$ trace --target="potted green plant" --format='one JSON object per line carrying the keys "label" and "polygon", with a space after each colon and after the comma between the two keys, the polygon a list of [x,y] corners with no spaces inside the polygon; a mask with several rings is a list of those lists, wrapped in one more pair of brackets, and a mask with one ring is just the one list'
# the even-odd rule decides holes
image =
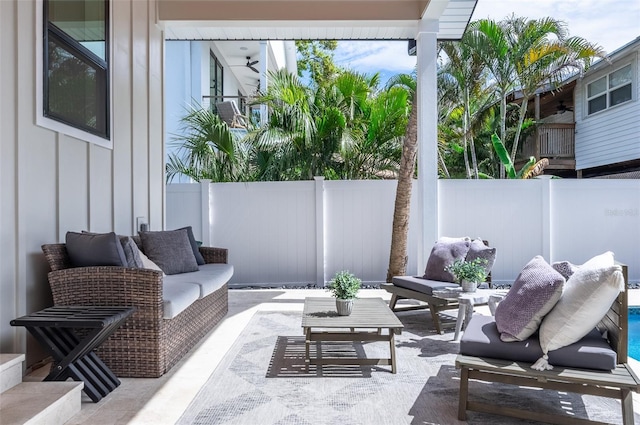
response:
{"label": "potted green plant", "polygon": [[461,285],[464,292],[474,292],[479,284],[485,281],[487,276],[487,272],[485,268],[488,260],[481,258],[477,258],[471,261],[458,260],[444,269],[453,274],[457,283]]}
{"label": "potted green plant", "polygon": [[361,280],[351,273],[347,271],[340,271],[335,274],[333,278],[329,283],[327,288],[333,295],[336,299],[336,307],[339,315],[350,315],[353,307],[353,301],[361,287]]}

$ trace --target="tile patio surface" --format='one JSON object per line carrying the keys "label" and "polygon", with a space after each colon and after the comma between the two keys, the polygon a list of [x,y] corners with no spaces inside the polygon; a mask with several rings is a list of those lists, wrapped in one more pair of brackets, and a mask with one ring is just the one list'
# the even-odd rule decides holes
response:
{"label": "tile patio surface", "polygon": [[[121,378],[122,385],[96,405],[83,393],[82,411],[69,421],[67,425],[89,424],[93,425],[122,424],[158,425],[175,423],[217,366],[256,311],[302,311],[304,298],[310,296],[316,297],[331,296],[328,291],[313,289],[285,289],[241,290],[235,289],[229,291],[229,313],[221,323],[214,329],[179,363],[168,373],[158,379],[142,378]],[[381,297],[388,301],[391,295],[384,290],[372,289],[360,290],[359,297]],[[629,290],[629,305],[640,306],[640,290]],[[48,373],[41,368],[24,380],[41,380]],[[640,412],[640,395],[634,393],[634,412]],[[640,376],[640,363],[630,359],[630,363]],[[488,309],[484,306],[476,309],[484,314],[489,314]]]}

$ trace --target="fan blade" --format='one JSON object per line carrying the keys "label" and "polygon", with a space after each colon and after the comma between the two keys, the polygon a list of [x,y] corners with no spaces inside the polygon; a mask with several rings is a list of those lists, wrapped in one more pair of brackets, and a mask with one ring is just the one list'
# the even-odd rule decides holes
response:
{"label": "fan blade", "polygon": [[250,69],[256,73],[259,73],[260,71],[254,67],[250,65],[248,66],[249,68]]}
{"label": "fan blade", "polygon": [[248,62],[248,66],[250,66],[250,67],[255,65],[258,64],[259,60],[255,60],[255,61]]}

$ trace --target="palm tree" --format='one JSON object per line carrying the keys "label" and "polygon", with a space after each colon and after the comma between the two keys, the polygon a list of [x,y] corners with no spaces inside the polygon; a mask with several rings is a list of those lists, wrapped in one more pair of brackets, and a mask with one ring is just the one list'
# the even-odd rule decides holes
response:
{"label": "palm tree", "polygon": [[169,183],[178,175],[184,175],[196,181],[207,179],[217,182],[241,181],[248,178],[248,171],[244,168],[247,152],[239,141],[232,134],[227,124],[215,113],[199,106],[192,106],[181,120],[181,126],[182,134],[174,137],[173,145],[178,147],[178,151],[169,155],[169,161],[166,167],[166,178]]}
{"label": "palm tree", "polygon": [[[514,73],[513,63],[510,59],[510,49],[508,29],[502,24],[489,19],[483,19],[471,23],[466,32],[469,33],[467,42],[470,48],[474,50],[480,56],[491,76],[494,88],[500,101],[500,138],[504,141],[506,133],[506,119],[507,107],[506,102],[508,94],[515,88],[513,77]],[[500,178],[504,177],[504,169],[501,165],[500,172]]]}
{"label": "palm tree", "polygon": [[536,91],[545,85],[559,82],[570,73],[581,72],[587,69],[594,57],[604,57],[604,51],[598,46],[588,42],[580,37],[567,38],[567,30],[563,22],[550,18],[545,18],[537,20],[528,20],[511,16],[504,23],[509,30],[511,50],[510,56],[514,66],[516,80],[523,97],[519,110],[516,132],[511,150],[511,160],[515,161],[521,131],[527,110],[528,100],[534,96]]}
{"label": "palm tree", "polygon": [[388,87],[401,87],[405,89],[411,99],[411,109],[405,134],[400,164],[398,172],[398,183],[395,197],[389,264],[386,281],[391,282],[393,276],[406,275],[407,253],[407,242],[412,184],[415,171],[418,144],[417,137],[417,80],[414,75],[400,74],[389,80]]}
{"label": "palm tree", "polygon": [[[506,140],[507,96],[516,89],[521,90],[523,94],[523,102],[518,113],[518,125],[511,149],[511,159],[515,160],[520,132],[525,115],[528,100],[544,83],[551,82],[567,76],[568,71],[580,70],[588,66],[593,56],[602,56],[602,49],[578,37],[567,38],[567,33],[564,23],[551,18],[535,19],[530,20],[513,16],[497,23],[488,19],[473,22],[469,27],[469,43],[480,55],[491,75],[495,89],[500,99],[500,140]],[[504,178],[504,166],[499,174]]]}
{"label": "palm tree", "polygon": [[[472,128],[472,99],[478,97],[483,89],[485,69],[484,62],[469,40],[472,36],[472,32],[466,32],[460,41],[451,41],[440,43],[441,51],[446,54],[447,60],[445,64],[439,71],[439,81],[443,83],[448,82],[456,85],[459,98],[459,104],[462,109],[462,135],[464,154],[464,159],[467,178],[478,178],[478,164]],[[469,164],[468,153],[471,157],[471,167]]]}

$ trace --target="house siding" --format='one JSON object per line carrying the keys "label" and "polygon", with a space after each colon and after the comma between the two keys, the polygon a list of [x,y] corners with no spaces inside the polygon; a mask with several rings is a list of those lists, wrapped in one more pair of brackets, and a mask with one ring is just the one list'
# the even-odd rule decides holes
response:
{"label": "house siding", "polygon": [[[576,140],[576,169],[580,170],[632,160],[640,158],[640,81],[638,57],[639,46],[636,42],[636,47],[627,54],[582,79],[577,82],[575,92]],[[586,113],[586,88],[588,84],[628,63],[632,63],[633,73],[632,100],[623,104],[610,108],[590,116]]]}
{"label": "house siding", "polygon": [[0,54],[5,58],[14,58],[0,62],[0,274],[0,352],[27,352],[27,365],[32,365],[45,356],[34,340],[27,337],[24,329],[8,326],[11,319],[46,307],[52,304],[47,278],[48,266],[41,251],[42,244],[64,241],[66,232],[86,230],[101,232],[114,231],[120,234],[133,234],[137,217],[146,217],[152,229],[164,228],[163,109],[163,34],[155,24],[155,1],[121,0],[111,2],[112,149],[109,149],[35,125],[36,97],[36,15],[41,2],[0,1]]}

